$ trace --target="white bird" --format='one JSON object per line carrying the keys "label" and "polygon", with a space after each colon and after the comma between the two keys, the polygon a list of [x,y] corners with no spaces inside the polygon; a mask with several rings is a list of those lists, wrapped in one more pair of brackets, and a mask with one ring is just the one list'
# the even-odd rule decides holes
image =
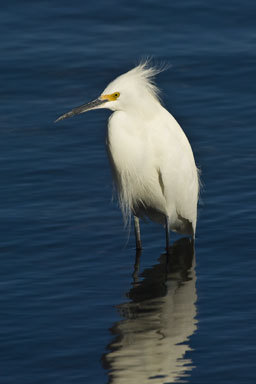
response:
{"label": "white bird", "polygon": [[191,147],[185,134],[175,119],[161,104],[158,96],[159,91],[153,81],[154,77],[160,70],[149,66],[148,62],[144,62],[118,77],[108,85],[97,99],[75,108],[59,117],[56,122],[72,116],[86,112],[93,109],[106,108],[115,112],[111,115],[108,122],[107,147],[115,184],[118,194],[119,202],[125,222],[129,223],[132,214],[134,218],[136,243],[136,248],[141,249],[140,223],[138,219],[146,217],[165,226],[167,252],[169,248],[169,229],[180,233],[195,236],[197,217],[197,206],[199,190],[199,183],[198,172]]}

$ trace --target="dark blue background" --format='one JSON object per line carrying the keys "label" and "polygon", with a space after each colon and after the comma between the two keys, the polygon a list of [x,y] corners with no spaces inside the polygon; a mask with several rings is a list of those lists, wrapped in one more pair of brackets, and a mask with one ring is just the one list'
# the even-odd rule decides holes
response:
{"label": "dark blue background", "polygon": [[[1,6],[0,18],[1,48],[0,71],[0,246],[1,254],[0,303],[0,382],[4,384],[19,383],[102,383],[108,381],[109,367],[100,361],[110,348],[114,337],[108,329],[124,321],[115,306],[133,300],[125,296],[131,287],[135,252],[133,236],[124,231],[121,216],[115,203],[111,203],[112,183],[105,148],[107,111],[92,112],[58,124],[52,123],[60,114],[97,96],[113,78],[131,68],[143,57],[152,56],[159,62],[168,62],[171,68],[158,76],[157,83],[163,92],[164,104],[180,122],[192,145],[197,163],[202,171],[203,188],[199,212],[196,249],[197,328],[186,343],[193,349],[184,356],[193,362],[185,381],[191,383],[251,383],[255,382],[256,338],[255,235],[256,181],[255,162],[256,6],[253,0],[237,1],[125,1],[14,1]],[[164,232],[160,226],[150,224],[142,226],[144,248],[140,270],[153,267],[164,250]],[[178,382],[178,378],[173,381],[158,378],[159,383]]]}

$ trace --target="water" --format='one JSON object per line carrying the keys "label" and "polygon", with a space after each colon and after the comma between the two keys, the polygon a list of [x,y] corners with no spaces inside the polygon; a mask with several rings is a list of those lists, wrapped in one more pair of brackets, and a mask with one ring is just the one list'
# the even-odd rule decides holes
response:
{"label": "water", "polygon": [[[256,338],[255,277],[256,266],[254,245],[255,239],[255,115],[256,53],[255,3],[251,0],[218,2],[202,1],[132,1],[84,2],[30,1],[20,2],[12,0],[1,7],[0,114],[1,177],[0,196],[1,231],[0,328],[0,382],[4,384],[19,383],[159,383],[253,383],[255,379]],[[133,236],[128,241],[117,205],[111,202],[112,184],[104,146],[108,111],[97,111],[54,125],[53,121],[62,113],[77,105],[95,98],[114,77],[127,70],[146,55],[171,64],[171,68],[158,76],[157,82],[162,90],[165,105],[179,121],[192,144],[197,162],[202,171],[203,190],[200,205],[195,255],[185,239],[174,244],[172,264],[165,273],[164,234],[161,228],[153,224],[143,225],[142,230],[144,247],[138,272],[133,269],[135,254]]]}

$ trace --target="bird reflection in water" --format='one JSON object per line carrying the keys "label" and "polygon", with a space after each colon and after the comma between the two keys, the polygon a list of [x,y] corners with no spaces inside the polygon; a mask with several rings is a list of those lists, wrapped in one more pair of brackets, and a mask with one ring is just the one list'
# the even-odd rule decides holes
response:
{"label": "bird reflection in water", "polygon": [[139,281],[138,275],[139,253],[137,255],[132,287],[127,295],[131,302],[122,304],[117,307],[123,319],[114,324],[110,332],[116,337],[108,346],[108,351],[102,357],[103,366],[108,370],[109,383],[128,384],[134,384],[155,383],[159,384],[181,382],[185,382],[193,368],[193,364],[190,358],[186,356],[186,352],[191,351],[189,344],[189,337],[197,330],[196,309],[196,283],[194,246],[190,239],[184,238],[174,243],[169,257],[165,254],[160,256],[159,263],[141,274],[143,280]]}

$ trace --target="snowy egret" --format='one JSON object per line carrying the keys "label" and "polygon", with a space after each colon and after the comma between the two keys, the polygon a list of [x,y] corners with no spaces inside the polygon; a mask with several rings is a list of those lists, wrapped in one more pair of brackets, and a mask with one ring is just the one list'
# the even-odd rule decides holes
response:
{"label": "snowy egret", "polygon": [[158,96],[159,91],[154,82],[154,76],[161,71],[151,66],[147,62],[143,62],[131,70],[118,77],[108,85],[97,99],[75,108],[59,117],[56,122],[87,111],[102,108],[106,108],[114,111],[108,122],[107,145],[110,163],[112,168],[120,206],[126,223],[130,222],[131,214],[134,217],[136,248],[141,250],[141,240],[139,219],[147,217],[153,221],[161,224],[165,227],[167,252],[169,248],[169,229],[180,233],[195,236],[197,216],[197,207],[199,188],[198,172],[191,147],[185,134],[175,119],[161,104]]}

